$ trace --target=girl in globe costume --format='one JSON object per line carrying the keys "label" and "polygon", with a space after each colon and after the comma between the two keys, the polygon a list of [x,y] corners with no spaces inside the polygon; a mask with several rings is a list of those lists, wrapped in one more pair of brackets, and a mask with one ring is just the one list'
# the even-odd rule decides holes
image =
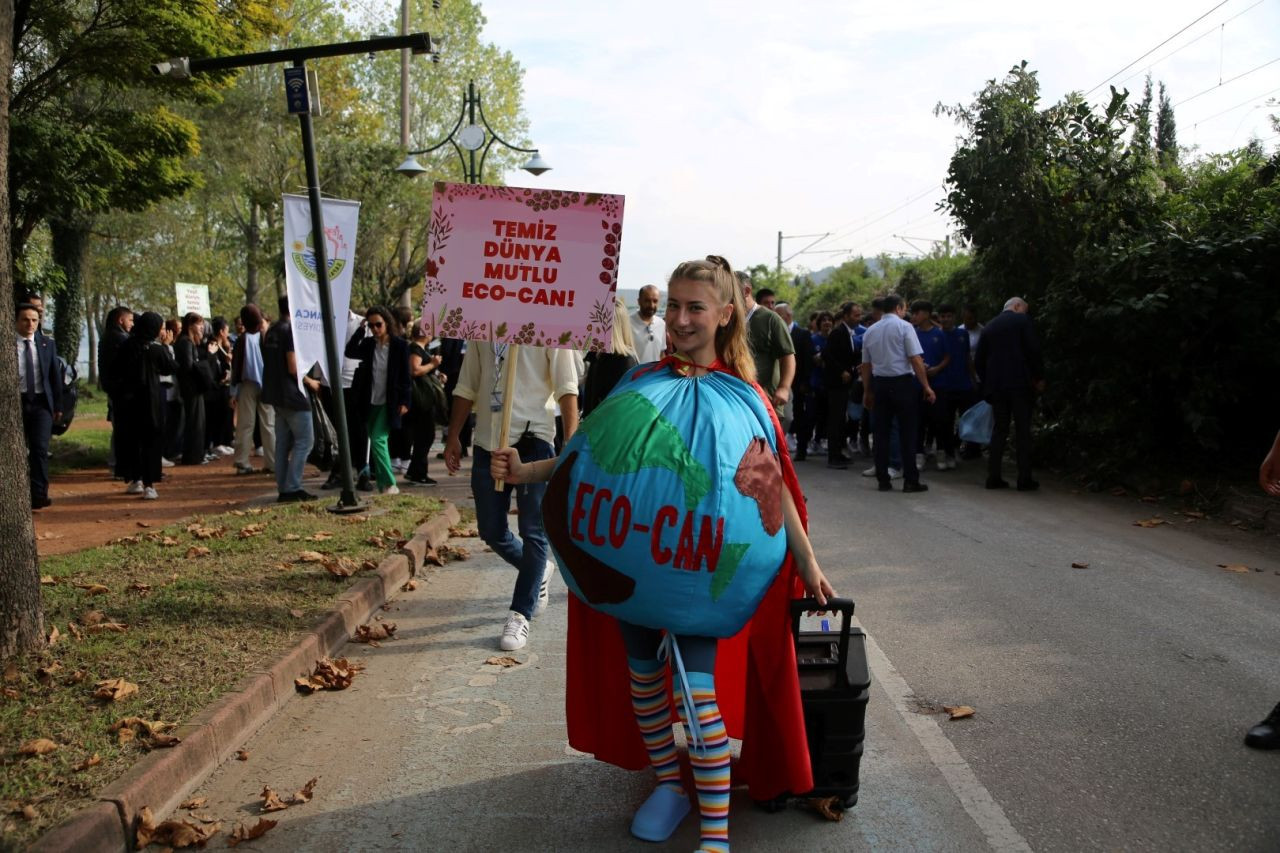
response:
{"label": "girl in globe costume", "polygon": [[[677,713],[686,729],[701,818],[701,851],[728,851],[729,736],[744,739],[737,770],[747,780],[752,798],[765,801],[785,792],[801,793],[813,788],[790,624],[790,600],[807,592],[824,605],[835,593],[818,565],[805,530],[804,501],[787,452],[773,453],[782,475],[781,499],[787,556],[747,625],[728,639],[681,634],[668,644],[661,631],[616,619],[570,596],[567,707],[570,745],[628,770],[652,766],[658,777],[657,787],[636,814],[630,831],[646,841],[665,841],[691,809],[682,785],[671,724],[672,698],[663,657],[672,652]],[[682,263],[669,277],[666,325],[676,354],[656,364],[637,368],[621,381],[614,393],[624,393],[629,380],[649,371],[672,371],[671,376],[698,377],[722,372],[751,384],[771,422],[775,448],[786,448],[781,430],[757,383],[745,332],[745,311],[737,281],[725,259],[710,255],[707,260]],[[491,475],[515,484],[550,479],[558,460],[522,463],[516,451],[506,447],[492,454]],[[607,416],[607,405],[595,417]]]}

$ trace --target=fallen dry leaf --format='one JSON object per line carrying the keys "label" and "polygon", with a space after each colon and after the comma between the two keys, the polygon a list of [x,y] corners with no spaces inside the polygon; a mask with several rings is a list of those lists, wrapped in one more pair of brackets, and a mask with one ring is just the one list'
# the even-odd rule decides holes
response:
{"label": "fallen dry leaf", "polygon": [[42,576],[40,579],[40,584],[48,586],[57,585],[59,582],[59,580],[52,576]]}
{"label": "fallen dry leaf", "polygon": [[387,541],[381,536],[375,535],[369,537],[366,541],[366,543],[378,548],[387,548]]}
{"label": "fallen dry leaf", "polygon": [[96,634],[109,632],[116,633],[124,633],[128,628],[127,624],[112,622],[103,622],[87,627],[85,630],[92,634]]}
{"label": "fallen dry leaf", "polygon": [[973,716],[976,712],[974,708],[966,705],[961,705],[957,706],[943,706],[943,710],[947,712],[949,720],[955,720]]}
{"label": "fallen dry leaf", "polygon": [[1158,517],[1154,517],[1152,518],[1140,520],[1133,522],[1133,526],[1139,526],[1145,528],[1152,528],[1169,523],[1165,520]]}
{"label": "fallen dry leaf", "polygon": [[243,748],[236,751],[236,760],[243,761],[247,761],[251,754],[249,750]]}
{"label": "fallen dry leaf", "polygon": [[1189,519],[1202,519],[1206,518],[1206,514],[1204,512],[1193,510],[1185,510],[1180,513]]}
{"label": "fallen dry leaf", "polygon": [[[0,692],[5,698],[15,700],[21,698],[21,693],[17,689],[10,687],[6,687]],[[1276,573],[1280,575],[1280,572]]]}
{"label": "fallen dry leaf", "polygon": [[46,738],[38,738],[27,741],[20,745],[18,752],[19,755],[31,756],[38,756],[47,754],[55,751],[59,748],[59,744]]}
{"label": "fallen dry leaf", "polygon": [[259,523],[245,525],[239,530],[238,537],[242,539],[254,537],[262,534],[265,530],[265,524]]}
{"label": "fallen dry leaf", "polygon": [[30,821],[34,820],[38,818],[38,814],[35,808],[32,805],[28,804],[21,807],[21,814],[24,819]]}
{"label": "fallen dry leaf", "polygon": [[138,686],[121,678],[114,678],[100,681],[95,685],[94,698],[110,701],[119,701],[133,695],[138,692]]}
{"label": "fallen dry leaf", "polygon": [[190,546],[184,555],[188,559],[192,559],[200,557],[207,556],[211,553],[209,548],[204,546]]}
{"label": "fallen dry leaf", "polygon": [[87,670],[76,670],[66,677],[63,682],[65,686],[70,686],[81,683],[84,681],[87,676]]}
{"label": "fallen dry leaf", "polygon": [[167,820],[157,825],[149,807],[145,807],[139,812],[136,839],[139,850],[152,843],[167,846],[171,848],[202,847],[220,831],[221,824],[216,822],[203,825],[185,820]]}
{"label": "fallen dry leaf", "polygon": [[118,741],[118,745],[123,746],[135,740],[136,738],[136,731],[131,728],[126,728],[118,731],[117,735]]}
{"label": "fallen dry leaf", "polygon": [[98,624],[107,620],[106,616],[103,612],[95,610],[88,610],[79,619],[80,624],[86,627]]}
{"label": "fallen dry leaf", "polygon": [[264,786],[260,795],[262,799],[261,810],[265,813],[284,810],[288,808],[289,804],[281,801],[276,793],[270,788]]}
{"label": "fallen dry leaf", "polygon": [[418,586],[418,582],[414,579],[409,579],[401,588],[401,592],[408,592],[415,591]]}
{"label": "fallen dry leaf", "polygon": [[148,522],[139,520],[141,521],[136,521],[136,525],[140,528],[150,528],[151,524]]}
{"label": "fallen dry leaf", "polygon": [[55,645],[60,637],[60,632],[56,625],[53,625],[47,640],[48,645],[51,647]]}
{"label": "fallen dry leaf", "polygon": [[375,624],[366,624],[358,626],[355,634],[351,639],[356,642],[365,643],[390,639],[396,630],[396,624],[392,622],[380,622]]}
{"label": "fallen dry leaf", "polygon": [[303,788],[293,794],[289,799],[289,803],[292,805],[310,802],[312,798],[315,786],[319,778],[313,778],[305,784]]}
{"label": "fallen dry leaf", "polygon": [[199,540],[206,540],[214,538],[220,538],[225,533],[226,527],[210,527],[199,524],[193,524],[186,527],[187,532],[191,533],[193,537]]}
{"label": "fallen dry leaf", "polygon": [[85,590],[89,596],[105,594],[109,593],[110,589],[104,585],[92,583],[87,584],[79,583],[74,583],[74,587]]}
{"label": "fallen dry leaf", "polygon": [[1115,496],[1124,496],[1128,494],[1126,489],[1122,486],[1116,486],[1111,490],[1111,494]]}
{"label": "fallen dry leaf", "polygon": [[290,609],[289,613],[292,617],[297,618],[302,618],[304,615],[304,611],[300,609]]}
{"label": "fallen dry leaf", "polygon": [[192,810],[204,807],[207,802],[207,797],[192,797],[182,802],[179,806],[180,809]]}
{"label": "fallen dry leaf", "polygon": [[282,537],[281,541],[298,541],[302,538],[299,534],[293,533],[287,533]]}
{"label": "fallen dry leaf", "polygon": [[1154,503],[1159,502],[1160,499],[1158,497],[1151,495],[1146,495],[1141,497],[1141,502]]}
{"label": "fallen dry leaf", "polygon": [[1072,562],[1071,567],[1075,569],[1088,569],[1090,565],[1088,562]]}
{"label": "fallen dry leaf", "polygon": [[246,828],[243,824],[238,824],[233,830],[228,838],[228,846],[235,847],[241,842],[259,838],[269,830],[277,825],[277,821],[261,818],[254,826]]}
{"label": "fallen dry leaf", "polygon": [[98,753],[94,753],[93,755],[85,759],[74,767],[75,772],[81,772],[90,768],[98,765],[101,763],[101,759]]}
{"label": "fallen dry leaf", "polygon": [[509,668],[515,666],[521,665],[523,662],[510,656],[496,656],[486,659],[485,664],[500,666],[504,668]]}
{"label": "fallen dry leaf", "polygon": [[334,659],[324,658],[316,662],[314,672],[309,676],[295,679],[295,687],[298,692],[309,694],[321,689],[340,690],[348,688],[356,674],[363,670],[363,666],[349,661],[345,658]]}
{"label": "fallen dry leaf", "polygon": [[48,665],[37,668],[36,673],[36,677],[38,681],[43,684],[47,684],[52,680],[52,676],[62,669],[61,661],[54,661]]}
{"label": "fallen dry leaf", "polygon": [[312,541],[325,541],[332,538],[335,535],[331,532],[322,530],[317,532],[308,538]]}
{"label": "fallen dry leaf", "polygon": [[5,666],[3,677],[5,682],[10,683],[18,682],[20,674],[16,659],[10,659]]}
{"label": "fallen dry leaf", "polygon": [[822,798],[810,798],[809,803],[814,810],[821,816],[828,821],[839,822],[844,818],[844,811],[839,807],[840,797],[833,796]]}
{"label": "fallen dry leaf", "polygon": [[150,738],[142,742],[149,748],[169,748],[174,747],[181,743],[181,738],[172,735],[164,734],[155,734]]}
{"label": "fallen dry leaf", "polygon": [[160,541],[161,546],[176,546],[180,544],[178,540],[172,537],[168,536],[164,536]]}
{"label": "fallen dry leaf", "polygon": [[475,528],[469,528],[453,527],[449,529],[449,535],[453,537],[462,538],[474,538],[478,537],[478,530]]}
{"label": "fallen dry leaf", "polygon": [[1250,567],[1244,564],[1216,564],[1225,571],[1236,573],[1247,573],[1250,571]]}
{"label": "fallen dry leaf", "polygon": [[360,571],[376,571],[378,567],[378,563],[371,559],[365,559],[360,566]]}
{"label": "fallen dry leaf", "polygon": [[339,556],[331,559],[326,559],[323,564],[324,568],[335,578],[342,578],[349,577],[359,571],[360,567],[350,558],[343,556]]}
{"label": "fallen dry leaf", "polygon": [[68,631],[74,636],[76,640],[83,640],[83,635],[76,622],[72,621],[68,623]]}
{"label": "fallen dry leaf", "polygon": [[327,561],[328,557],[320,552],[308,550],[300,551],[296,559],[297,562],[310,563]]}
{"label": "fallen dry leaf", "polygon": [[128,590],[138,592],[144,595],[144,596],[152,591],[152,586],[149,584],[139,582],[135,582],[127,587]]}

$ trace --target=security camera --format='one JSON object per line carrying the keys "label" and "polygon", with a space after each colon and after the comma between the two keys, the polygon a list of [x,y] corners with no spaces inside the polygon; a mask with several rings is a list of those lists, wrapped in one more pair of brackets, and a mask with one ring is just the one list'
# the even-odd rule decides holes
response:
{"label": "security camera", "polygon": [[167,76],[176,79],[189,79],[191,75],[189,59],[185,57],[178,57],[152,64],[151,71],[158,76]]}

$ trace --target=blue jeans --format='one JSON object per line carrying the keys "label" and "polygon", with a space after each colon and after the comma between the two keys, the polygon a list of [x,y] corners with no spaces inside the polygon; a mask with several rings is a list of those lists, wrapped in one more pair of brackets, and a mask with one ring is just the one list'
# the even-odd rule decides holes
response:
{"label": "blue jeans", "polygon": [[[548,544],[542,522],[541,504],[546,488],[545,482],[515,486],[508,485],[501,491],[496,491],[490,472],[490,452],[475,445],[471,479],[479,535],[492,550],[519,571],[509,608],[531,619],[546,565]],[[525,439],[530,448],[521,452],[522,461],[528,462],[552,458],[554,454],[552,444],[539,439]],[[508,525],[508,513],[513,490],[517,497],[519,538],[512,534]]]}
{"label": "blue jeans", "polygon": [[275,473],[279,495],[284,495],[302,490],[302,482],[305,463],[314,442],[312,414],[310,409],[300,411],[274,405],[275,415]]}

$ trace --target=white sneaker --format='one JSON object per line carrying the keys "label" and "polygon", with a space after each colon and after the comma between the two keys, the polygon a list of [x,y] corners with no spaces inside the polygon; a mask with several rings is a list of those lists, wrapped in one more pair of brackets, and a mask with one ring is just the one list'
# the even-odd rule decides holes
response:
{"label": "white sneaker", "polygon": [[143,500],[158,500],[158,493],[154,487],[146,487],[143,494]]}
{"label": "white sneaker", "polygon": [[125,494],[142,494],[144,490],[143,483],[139,480],[134,480],[126,487]]}
{"label": "white sneaker", "polygon": [[[876,470],[874,464],[872,466],[866,469],[862,472],[861,476],[866,477],[876,477]],[[890,469],[891,471],[894,469]]]}
{"label": "white sneaker", "polygon": [[259,457],[263,457],[264,453],[263,448],[260,446],[255,448],[253,455]]}
{"label": "white sneaker", "polygon": [[505,651],[513,651],[523,648],[526,644],[529,633],[529,622],[523,615],[515,611],[511,611],[504,626],[500,640],[500,648]]}
{"label": "white sneaker", "polygon": [[214,450],[221,456],[229,456],[234,455],[235,451],[232,447],[224,445],[215,446]]}
{"label": "white sneaker", "polygon": [[900,479],[903,477],[903,473],[901,469],[893,468],[891,466],[888,470],[889,475],[891,480],[896,479]]}
{"label": "white sneaker", "polygon": [[397,495],[401,493],[397,485],[392,485],[381,492],[381,494],[390,495]]}
{"label": "white sneaker", "polygon": [[161,464],[162,468],[170,468],[175,466],[175,463],[171,460],[165,457],[161,457]]}
{"label": "white sneaker", "polygon": [[916,456],[917,471],[923,471],[925,467],[926,463],[925,453],[917,453]]}
{"label": "white sneaker", "polygon": [[556,567],[554,560],[548,558],[540,585],[538,597],[533,612],[534,617],[540,616],[546,609],[549,603],[549,582],[555,571]]}
{"label": "white sneaker", "polygon": [[938,469],[943,471],[957,469],[957,463],[955,457],[951,455],[946,455],[938,464]]}

